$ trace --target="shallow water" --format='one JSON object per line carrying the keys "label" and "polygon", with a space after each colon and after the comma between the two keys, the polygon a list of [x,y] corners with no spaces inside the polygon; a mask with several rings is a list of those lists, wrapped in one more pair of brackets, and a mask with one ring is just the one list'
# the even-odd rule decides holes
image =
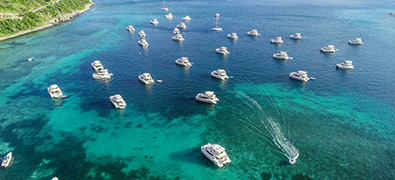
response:
{"label": "shallow water", "polygon": [[[0,155],[5,155],[7,150],[13,151],[14,159],[10,168],[1,170],[0,179],[49,179],[53,176],[63,179],[254,179],[390,179],[395,176],[394,125],[395,52],[391,48],[395,39],[395,18],[388,15],[395,3],[390,1],[374,1],[356,0],[349,2],[336,1],[330,4],[323,4],[319,1],[236,1],[216,2],[199,0],[191,1],[170,1],[166,3],[174,18],[168,21],[160,10],[162,1],[100,0],[91,10],[72,21],[50,29],[0,43]],[[224,168],[218,168],[200,153],[200,146],[207,142],[222,144],[233,162]],[[114,76],[109,83],[93,81],[90,63],[98,58]],[[193,96],[207,90],[215,91],[220,100],[217,105],[208,105],[196,102]],[[173,29],[186,14],[193,19],[186,23],[187,29],[181,32],[186,41],[178,43],[171,40]],[[305,84],[288,79],[289,72],[305,69],[315,79]],[[60,101],[52,101],[45,88],[56,83],[68,97]],[[118,93],[123,96],[128,105],[124,111],[114,109],[108,97]],[[164,82],[147,87],[138,81],[137,75],[149,71],[155,80],[160,79]],[[223,67],[232,78],[222,83],[210,77],[210,71]],[[345,60],[353,60],[356,69],[350,71],[336,70],[334,65]],[[294,60],[284,62],[272,59],[272,53],[285,50]],[[148,34],[149,47],[144,50],[137,43],[141,28]],[[186,55],[193,64],[188,70],[175,65],[174,60]],[[331,55],[320,53],[318,49],[332,43],[340,51]],[[211,32],[215,13],[220,13],[219,24],[225,32]],[[361,36],[365,43],[361,46],[349,46],[346,41]],[[214,49],[225,45],[231,54],[225,57],[216,54]],[[300,154],[295,165],[289,165],[288,156],[296,151]],[[286,43],[280,45],[270,44],[270,39],[281,35]],[[299,31],[307,38],[292,41],[288,36]],[[263,35],[255,38],[246,36],[246,32],[254,28]],[[240,38],[236,41],[228,40],[225,34],[237,32]],[[147,22],[154,17],[160,21],[156,28]],[[131,34],[124,28],[131,23],[137,30]]]}

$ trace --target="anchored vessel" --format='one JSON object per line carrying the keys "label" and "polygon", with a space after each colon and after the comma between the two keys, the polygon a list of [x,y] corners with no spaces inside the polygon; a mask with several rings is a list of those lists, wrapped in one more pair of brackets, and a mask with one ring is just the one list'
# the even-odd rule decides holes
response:
{"label": "anchored vessel", "polygon": [[283,42],[282,37],[276,37],[276,39],[271,39],[271,43],[276,44],[282,44]]}
{"label": "anchored vessel", "polygon": [[217,22],[220,16],[221,15],[217,13],[216,15],[215,13],[215,19],[216,19],[215,23],[215,27],[212,28],[212,31],[222,31],[222,28],[218,27],[218,23]]}
{"label": "anchored vessel", "polygon": [[182,57],[176,60],[175,61],[176,64],[187,67],[193,66],[192,65],[189,61],[187,57]]}
{"label": "anchored vessel", "polygon": [[108,69],[102,69],[100,70],[99,70],[92,74],[93,79],[99,80],[103,80],[110,79],[113,75],[113,74],[108,72]]}
{"label": "anchored vessel", "polygon": [[290,35],[290,38],[293,39],[302,39],[301,33],[297,33]]}
{"label": "anchored vessel", "polygon": [[126,103],[120,94],[117,94],[113,96],[110,96],[110,100],[114,106],[118,109],[125,109],[126,107]]}
{"label": "anchored vessel", "polygon": [[104,69],[104,68],[100,61],[99,60],[95,60],[95,61],[91,63],[92,68],[96,71],[103,69]]}
{"label": "anchored vessel", "polygon": [[172,38],[172,40],[177,41],[183,41],[184,39],[181,34],[175,34]]}
{"label": "anchored vessel", "polygon": [[201,150],[204,155],[215,164],[219,167],[223,167],[226,164],[231,163],[231,161],[226,152],[225,153],[225,148],[217,144],[211,144],[209,143],[202,146],[201,145]]}
{"label": "anchored vessel", "polygon": [[227,37],[230,39],[238,39],[237,33],[230,33],[232,34],[228,34]]}
{"label": "anchored vessel", "polygon": [[262,34],[258,33],[259,32],[255,29],[252,30],[248,32],[247,31],[247,35],[252,36],[258,36]]}
{"label": "anchored vessel", "polygon": [[181,19],[185,21],[190,21],[191,20],[190,16],[186,16],[182,18]]}
{"label": "anchored vessel", "polygon": [[306,82],[310,80],[311,79],[307,76],[307,72],[303,71],[299,71],[297,72],[291,72],[289,75],[290,78],[301,81]]}
{"label": "anchored vessel", "polygon": [[213,91],[207,91],[204,93],[198,93],[195,98],[198,101],[207,103],[216,104],[219,100],[216,96]]}
{"label": "anchored vessel", "polygon": [[218,79],[223,80],[225,80],[229,78],[226,73],[226,71],[222,69],[217,69],[219,70],[215,70],[211,72],[211,76]]}
{"label": "anchored vessel", "polygon": [[142,30],[140,31],[139,32],[139,36],[143,39],[147,36],[149,36]]}
{"label": "anchored vessel", "polygon": [[174,34],[179,34],[180,32],[180,30],[176,27],[173,31]]}
{"label": "anchored vessel", "polygon": [[177,25],[177,28],[184,29],[188,28],[187,27],[185,24],[186,23],[181,23]]}
{"label": "anchored vessel", "polygon": [[352,61],[345,61],[340,64],[336,64],[336,68],[343,69],[354,69],[354,64],[353,66]]}
{"label": "anchored vessel", "polygon": [[133,26],[131,25],[130,25],[126,27],[127,30],[131,32],[134,32],[135,30]]}
{"label": "anchored vessel", "polygon": [[216,49],[216,53],[224,55],[226,55],[230,54],[227,50],[227,48],[225,47],[221,47]]}
{"label": "anchored vessel", "polygon": [[144,73],[138,76],[138,77],[141,82],[147,85],[149,84],[153,84],[154,82],[154,81],[150,74],[148,73]]}
{"label": "anchored vessel", "polygon": [[275,59],[286,60],[292,60],[293,58],[288,56],[287,52],[281,51],[282,52],[273,54],[273,58]]}
{"label": "anchored vessel", "polygon": [[11,161],[12,156],[12,152],[9,152],[7,155],[2,158],[2,162],[1,167],[3,168],[7,168],[9,165]]}
{"label": "anchored vessel", "polygon": [[330,53],[334,53],[338,51],[338,49],[335,49],[334,45],[328,45],[327,47],[321,48],[321,52]]}
{"label": "anchored vessel", "polygon": [[172,13],[168,13],[168,14],[164,16],[168,19],[172,19],[173,17]]}
{"label": "anchored vessel", "polygon": [[138,41],[138,44],[143,47],[145,48],[149,46],[148,42],[144,39],[142,39]]}
{"label": "anchored vessel", "polygon": [[65,97],[62,92],[58,86],[59,85],[54,84],[49,87],[47,89],[48,92],[51,97],[52,98],[57,99]]}
{"label": "anchored vessel", "polygon": [[158,25],[158,23],[159,23],[157,19],[152,19],[154,20],[150,20],[150,22],[151,24]]}
{"label": "anchored vessel", "polygon": [[350,44],[353,45],[362,45],[363,43],[361,38],[356,38],[347,42]]}

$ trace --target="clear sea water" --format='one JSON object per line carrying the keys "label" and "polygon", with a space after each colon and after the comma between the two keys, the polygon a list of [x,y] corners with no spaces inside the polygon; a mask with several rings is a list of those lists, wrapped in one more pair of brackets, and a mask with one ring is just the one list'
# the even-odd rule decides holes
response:
{"label": "clear sea water", "polygon": [[[175,17],[168,21],[160,10],[163,1],[95,0],[96,4],[89,11],[72,21],[50,29],[0,43],[0,155],[5,155],[7,150],[13,151],[14,159],[10,168],[0,170],[0,180],[47,180],[56,175],[60,180],[101,179],[109,180],[138,179],[389,179],[395,178],[395,50],[395,17],[388,14],[395,11],[395,2],[391,0],[371,1],[367,0],[333,1],[282,0],[220,1],[200,0],[166,1],[167,7]],[[223,145],[233,162],[223,168],[218,168],[200,153],[200,146],[208,142]],[[115,77],[108,83],[93,80],[90,63],[98,58]],[[186,40],[180,44],[171,40],[173,29],[186,14],[193,18],[182,33]],[[220,100],[216,106],[195,102],[194,95],[207,90],[215,91]],[[124,28],[130,24],[148,34],[149,47],[145,50],[138,46],[138,32],[130,33]],[[58,102],[52,100],[45,89],[52,84],[58,84],[68,97]],[[304,70],[317,79],[306,83],[297,82],[288,78],[289,72]],[[108,97],[119,92],[129,104],[124,111],[115,110]],[[151,73],[154,79],[160,79],[164,82],[147,87],[138,81],[137,76],[145,72]],[[222,83],[210,77],[210,71],[224,68],[232,78]],[[174,60],[185,55],[195,64],[189,70],[175,65]],[[336,70],[334,65],[345,60],[353,60],[356,69],[350,71]],[[272,53],[285,50],[294,60],[285,62],[272,59]],[[332,43],[340,51],[330,55],[318,52],[320,48]],[[218,22],[225,32],[212,32],[215,12],[221,14]],[[349,46],[346,41],[361,36],[365,43],[361,46]],[[215,53],[215,48],[226,46],[231,54],[225,58]],[[255,38],[246,36],[246,32],[257,28],[263,35]],[[307,38],[295,41],[287,37],[298,31]],[[282,36],[285,42],[281,45],[270,44],[269,39]],[[288,156],[300,152],[295,165],[288,164]],[[225,35],[234,31],[240,36],[237,41],[228,40]],[[154,17],[160,21],[157,28],[147,22]]]}

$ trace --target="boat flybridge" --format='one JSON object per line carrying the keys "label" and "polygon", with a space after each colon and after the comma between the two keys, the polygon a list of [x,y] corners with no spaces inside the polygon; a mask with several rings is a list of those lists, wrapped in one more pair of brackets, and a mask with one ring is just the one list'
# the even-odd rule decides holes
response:
{"label": "boat flybridge", "polygon": [[216,53],[224,55],[226,55],[230,54],[226,47],[221,47],[216,49]]}
{"label": "boat flybridge", "polygon": [[215,22],[215,27],[212,28],[212,31],[222,31],[222,28],[220,27],[218,27],[218,20],[220,16],[220,14],[216,13],[218,14],[215,14],[216,21]]}
{"label": "boat flybridge", "polygon": [[218,79],[223,80],[229,79],[229,78],[226,73],[226,71],[222,69],[217,69],[219,70],[215,70],[211,72],[211,76]]}
{"label": "boat flybridge", "polygon": [[174,34],[179,34],[180,32],[180,30],[176,27],[173,31]]}
{"label": "boat flybridge", "polygon": [[184,29],[188,28],[187,27],[185,24],[186,23],[181,23],[177,25],[177,28]]}
{"label": "boat flybridge", "polygon": [[12,152],[10,152],[0,160],[2,160],[1,168],[2,167],[3,168],[7,168],[10,164],[12,157]]}
{"label": "boat flybridge", "polygon": [[195,98],[198,101],[207,103],[216,104],[219,100],[216,96],[213,91],[207,91],[204,93],[198,93]]}
{"label": "boat flybridge", "polygon": [[99,70],[92,74],[93,79],[100,80],[101,80],[112,79],[110,78],[114,75],[113,74],[108,72],[108,69],[103,69]]}
{"label": "boat flybridge", "polygon": [[190,21],[191,20],[190,16],[186,16],[182,18],[181,19],[185,21]]}
{"label": "boat flybridge", "polygon": [[292,60],[293,58],[288,56],[287,52],[281,51],[282,52],[273,54],[273,58],[275,59],[286,60]]}
{"label": "boat flybridge", "polygon": [[283,42],[282,37],[276,37],[276,39],[271,39],[271,43],[276,44],[282,44]]}
{"label": "boat flybridge", "polygon": [[141,38],[143,39],[148,36],[142,29],[141,31],[138,32],[140,33],[138,33]]}
{"label": "boat flybridge", "polygon": [[297,72],[291,72],[289,75],[290,78],[301,81],[306,82],[310,80],[311,79],[307,76],[307,72],[305,71],[299,71]]}
{"label": "boat flybridge", "polygon": [[161,11],[168,11],[168,9],[165,5],[165,0],[163,0],[163,8],[162,6]]}
{"label": "boat flybridge", "polygon": [[172,38],[172,40],[177,41],[183,41],[184,39],[181,34],[175,34]]}
{"label": "boat flybridge", "polygon": [[169,14],[165,15],[165,18],[170,19],[174,18],[173,17],[172,13],[167,13]]}
{"label": "boat flybridge", "polygon": [[159,23],[157,19],[154,19],[149,21],[151,24],[158,25],[158,23]]}
{"label": "boat flybridge", "polygon": [[144,73],[138,76],[138,77],[141,82],[147,85],[149,84],[153,84],[154,82],[154,81],[150,74],[148,73]]}
{"label": "boat flybridge", "polygon": [[232,39],[236,39],[234,40],[238,39],[237,33],[230,33],[232,34],[228,34],[227,37],[227,38]]}
{"label": "boat flybridge", "polygon": [[363,43],[361,38],[356,38],[347,42],[351,45],[362,45]]}
{"label": "boat flybridge", "polygon": [[130,25],[126,27],[127,30],[131,32],[134,32],[135,30],[133,26],[131,25]]}
{"label": "boat flybridge", "polygon": [[336,64],[336,68],[343,69],[354,69],[354,64],[353,66],[352,61],[345,61],[340,64]]}
{"label": "boat flybridge", "polygon": [[327,47],[321,48],[321,52],[330,53],[334,53],[338,51],[338,49],[335,49],[334,45],[328,45]]}
{"label": "boat flybridge", "polygon": [[138,44],[144,48],[148,47],[149,46],[148,42],[144,39],[142,39],[138,41]]}
{"label": "boat flybridge", "polygon": [[259,32],[255,29],[252,30],[248,32],[247,31],[247,35],[252,36],[258,36],[262,34],[258,33]]}
{"label": "boat flybridge", "polygon": [[51,97],[51,98],[58,99],[66,97],[62,92],[58,86],[59,85],[54,84],[50,86],[47,89],[48,92]]}
{"label": "boat flybridge", "polygon": [[95,60],[95,61],[91,63],[92,68],[96,71],[101,70],[99,69],[104,69],[104,68],[100,61],[99,60]]}
{"label": "boat flybridge", "polygon": [[118,109],[125,109],[126,107],[126,103],[120,94],[115,94],[117,95],[110,96],[110,100],[113,105]]}
{"label": "boat flybridge", "polygon": [[176,60],[175,59],[175,63],[181,66],[189,67],[193,65],[189,62],[189,61],[187,57],[182,57],[180,58]]}
{"label": "boat flybridge", "polygon": [[225,148],[217,144],[211,144],[209,143],[202,146],[201,145],[201,150],[204,155],[215,164],[219,167],[221,168],[222,167],[226,164],[231,163],[231,161],[226,152],[225,153]]}
{"label": "boat flybridge", "polygon": [[290,35],[290,38],[293,39],[302,39],[301,33],[297,33]]}

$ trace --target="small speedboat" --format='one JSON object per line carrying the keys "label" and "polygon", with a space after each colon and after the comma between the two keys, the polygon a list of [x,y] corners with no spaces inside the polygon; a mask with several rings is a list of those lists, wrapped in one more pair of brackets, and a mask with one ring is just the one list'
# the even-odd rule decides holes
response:
{"label": "small speedboat", "polygon": [[291,72],[289,76],[290,78],[301,81],[306,82],[310,80],[311,79],[307,76],[307,72],[305,71],[299,71],[297,72]]}
{"label": "small speedboat", "polygon": [[212,31],[223,31],[223,29],[219,27],[216,27],[212,28]]}
{"label": "small speedboat", "polygon": [[7,168],[10,164],[12,157],[12,152],[10,152],[0,160],[2,160],[1,168],[2,167],[3,168]]}
{"label": "small speedboat", "polygon": [[156,83],[155,82],[149,73],[144,73],[138,76],[138,77],[141,82],[147,85],[150,84]]}
{"label": "small speedboat", "polygon": [[255,29],[252,30],[248,32],[247,31],[247,35],[252,36],[258,36],[262,34],[258,33],[259,32]]}
{"label": "small speedboat", "polygon": [[183,41],[184,39],[181,34],[175,34],[172,38],[172,40],[177,41]]}
{"label": "small speedboat", "polygon": [[221,15],[217,13],[216,15],[215,13],[215,19],[216,19],[215,23],[215,27],[212,28],[212,31],[222,31],[222,28],[218,26],[218,20],[220,16]]}
{"label": "small speedboat", "polygon": [[276,39],[271,39],[271,43],[276,44],[282,44],[283,42],[282,37],[276,37]]}
{"label": "small speedboat", "polygon": [[334,45],[328,45],[327,47],[321,48],[321,52],[328,53],[334,53],[338,51],[338,49],[335,49]]}
{"label": "small speedboat", "polygon": [[181,23],[177,25],[177,28],[184,29],[188,28],[187,27],[185,24],[186,23]]}
{"label": "small speedboat", "polygon": [[143,39],[148,36],[142,29],[141,31],[138,32],[140,33],[138,33],[141,38]]}
{"label": "small speedboat", "polygon": [[296,163],[296,159],[300,156],[299,155],[298,153],[297,156],[289,159],[289,163],[291,164],[295,164]]}
{"label": "small speedboat", "polygon": [[173,17],[172,13],[168,13],[168,14],[164,16],[168,19],[172,19]]}
{"label": "small speedboat", "polygon": [[56,177],[52,177],[54,178],[51,178],[51,180],[60,180]]}
{"label": "small speedboat", "polygon": [[159,23],[157,19],[152,19],[154,20],[150,20],[150,22],[151,24],[158,25],[158,23]]}
{"label": "small speedboat", "polygon": [[354,45],[362,45],[363,43],[361,38],[356,38],[347,42],[349,43],[347,44]]}
{"label": "small speedboat", "polygon": [[54,84],[50,86],[47,89],[48,92],[51,98],[55,99],[59,99],[65,97],[66,97],[62,92],[58,86],[59,85]]}
{"label": "small speedboat", "polygon": [[219,70],[215,70],[211,72],[211,76],[218,79],[223,80],[229,79],[229,78],[226,73],[226,71],[222,69],[217,69]]}
{"label": "small speedboat", "polygon": [[343,69],[354,69],[354,64],[353,66],[352,61],[345,61],[340,64],[336,64],[336,68]]}
{"label": "small speedboat", "polygon": [[222,167],[226,164],[231,163],[231,161],[226,152],[225,153],[225,148],[217,144],[211,144],[209,143],[202,146],[201,145],[201,150],[204,155],[211,161],[219,167],[221,168]]}
{"label": "small speedboat", "polygon": [[227,38],[232,39],[236,39],[234,40],[238,39],[237,33],[230,33],[232,34],[228,34],[227,37]]}
{"label": "small speedboat", "polygon": [[144,48],[148,47],[149,46],[148,42],[144,39],[142,39],[138,41],[138,44]]}
{"label": "small speedboat", "polygon": [[176,60],[175,61],[176,64],[187,67],[193,66],[192,65],[189,61],[187,57],[182,57]]}
{"label": "small speedboat", "polygon": [[126,27],[127,30],[131,32],[134,32],[135,30],[133,26],[131,25],[130,25]]}
{"label": "small speedboat", "polygon": [[195,98],[198,101],[207,103],[216,104],[219,100],[216,96],[213,91],[207,91],[204,93],[198,93]]}
{"label": "small speedboat", "polygon": [[282,52],[273,54],[273,58],[275,59],[286,60],[292,60],[293,58],[288,56],[287,52],[281,51]]}
{"label": "small speedboat", "polygon": [[173,31],[174,34],[179,34],[180,32],[180,30],[176,27]]}
{"label": "small speedboat", "polygon": [[104,69],[104,68],[100,61],[99,60],[95,60],[95,61],[91,63],[92,68],[96,71],[101,70],[99,69]]}
{"label": "small speedboat", "polygon": [[226,47],[221,47],[216,49],[216,53],[224,55],[226,55],[230,54]]}
{"label": "small speedboat", "polygon": [[162,6],[161,11],[168,11],[168,9],[165,4],[165,0],[163,0],[163,8]]}
{"label": "small speedboat", "polygon": [[290,38],[293,39],[302,39],[301,33],[297,33],[290,35]]}
{"label": "small speedboat", "polygon": [[191,20],[190,16],[186,16],[182,18],[181,19],[185,21],[190,21]]}
{"label": "small speedboat", "polygon": [[113,74],[108,72],[108,69],[102,69],[98,71],[96,71],[96,72],[92,74],[93,79],[99,80],[103,80],[112,79],[110,78],[114,75]]}
{"label": "small speedboat", "polygon": [[110,96],[110,100],[113,105],[118,109],[125,109],[126,107],[126,103],[120,94],[117,94],[113,96]]}

